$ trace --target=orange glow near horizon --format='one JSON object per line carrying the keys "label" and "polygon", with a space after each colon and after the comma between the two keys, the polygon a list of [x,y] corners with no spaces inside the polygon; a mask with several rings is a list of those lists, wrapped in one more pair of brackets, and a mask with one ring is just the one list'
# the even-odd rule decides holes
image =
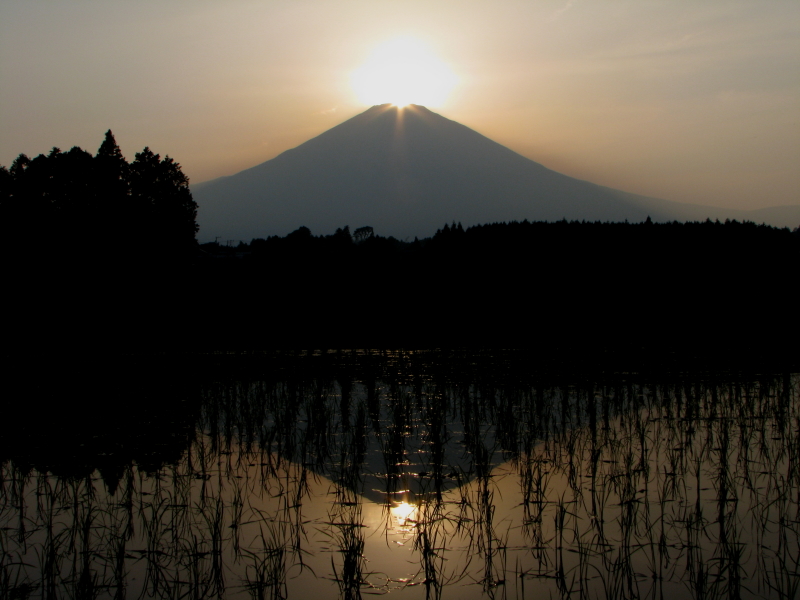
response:
{"label": "orange glow near horizon", "polygon": [[377,47],[366,63],[351,74],[351,85],[359,101],[367,105],[390,103],[400,108],[413,104],[438,107],[444,104],[458,80],[450,68],[431,52],[425,44],[414,38],[403,37],[391,40]]}

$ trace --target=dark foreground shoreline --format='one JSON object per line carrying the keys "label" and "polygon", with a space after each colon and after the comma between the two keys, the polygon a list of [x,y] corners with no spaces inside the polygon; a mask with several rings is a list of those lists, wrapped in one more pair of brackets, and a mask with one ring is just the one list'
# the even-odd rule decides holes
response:
{"label": "dark foreground shoreline", "polygon": [[282,238],[252,241],[246,252],[162,257],[158,252],[122,257],[101,251],[79,254],[57,249],[4,256],[6,296],[0,354],[49,362],[78,357],[171,356],[188,365],[212,363],[224,352],[238,353],[240,362],[258,354],[329,349],[372,348],[466,352],[505,349],[521,350],[527,368],[560,371],[793,370],[800,361],[796,328],[800,233],[749,223],[515,223],[445,228],[429,239],[409,243],[372,235],[358,242],[346,231],[315,237],[304,227]]}

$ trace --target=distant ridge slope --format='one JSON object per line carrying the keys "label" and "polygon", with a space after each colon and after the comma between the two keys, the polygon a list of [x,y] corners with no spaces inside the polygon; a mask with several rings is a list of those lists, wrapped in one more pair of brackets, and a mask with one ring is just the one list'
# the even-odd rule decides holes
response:
{"label": "distant ridge slope", "polygon": [[[272,235],[284,235],[304,225],[316,234],[328,234],[343,226],[372,226],[377,234],[403,239],[429,236],[445,223],[460,222],[465,226],[510,220],[560,220],[643,221],[648,216],[657,221],[715,218],[748,218],[748,212],[687,205],[630,194],[562,175],[526,158],[464,126],[417,105],[399,109],[388,104],[373,107],[273,159],[229,177],[223,177],[192,188],[197,203],[201,242],[215,238],[245,240]],[[795,209],[785,225],[800,225],[800,206],[782,208]],[[785,224],[764,219],[774,225]]]}

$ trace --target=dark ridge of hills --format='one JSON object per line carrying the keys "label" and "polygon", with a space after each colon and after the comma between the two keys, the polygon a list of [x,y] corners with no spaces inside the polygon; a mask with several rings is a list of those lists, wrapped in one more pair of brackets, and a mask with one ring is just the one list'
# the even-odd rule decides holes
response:
{"label": "dark ridge of hills", "polygon": [[800,206],[771,208],[751,212],[684,204],[627,193],[563,175],[536,163],[462,125],[416,105],[403,109],[381,104],[270,160],[234,175],[193,186],[193,194],[199,206],[200,241],[220,238],[246,241],[272,235],[284,235],[304,225],[316,234],[329,234],[342,225],[373,227],[376,233],[401,239],[431,236],[443,223],[460,222],[465,226],[504,221],[545,221],[570,220],[643,222],[649,215],[654,221],[721,219],[730,218],[794,227],[800,224]]}

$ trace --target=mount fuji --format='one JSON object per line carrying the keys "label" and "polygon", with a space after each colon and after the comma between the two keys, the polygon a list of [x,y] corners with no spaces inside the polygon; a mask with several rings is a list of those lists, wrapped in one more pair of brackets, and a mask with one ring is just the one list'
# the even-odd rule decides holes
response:
{"label": "mount fuji", "polygon": [[314,138],[263,163],[236,174],[191,186],[198,208],[201,242],[219,237],[247,241],[255,238],[286,234],[304,225],[315,234],[329,234],[339,227],[372,226],[376,234],[404,239],[430,236],[445,223],[460,222],[464,226],[503,221],[554,221],[558,220],[643,221],[649,216],[655,221],[722,219],[728,218],[793,227],[800,225],[800,205],[745,211],[679,203],[632,194],[580,180],[555,172],[460,124],[420,106],[411,105],[402,109],[386,104],[373,107]]}

